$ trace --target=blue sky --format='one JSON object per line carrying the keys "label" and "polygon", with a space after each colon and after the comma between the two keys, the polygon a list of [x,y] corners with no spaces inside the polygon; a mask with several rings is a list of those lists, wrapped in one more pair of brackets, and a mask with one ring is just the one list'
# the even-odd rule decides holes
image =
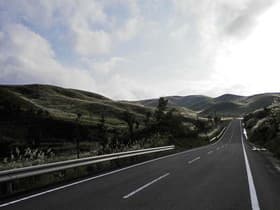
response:
{"label": "blue sky", "polygon": [[171,95],[178,95],[201,94],[215,96],[225,93],[233,93],[245,95],[263,92],[273,92],[280,91],[279,83],[276,78],[279,78],[280,61],[278,61],[280,47],[278,23],[280,11],[279,2],[272,0],[200,0],[87,0],[52,0],[48,1],[38,0],[0,0],[0,83],[9,84],[44,83],[86,90],[103,94],[114,99],[138,99]]}

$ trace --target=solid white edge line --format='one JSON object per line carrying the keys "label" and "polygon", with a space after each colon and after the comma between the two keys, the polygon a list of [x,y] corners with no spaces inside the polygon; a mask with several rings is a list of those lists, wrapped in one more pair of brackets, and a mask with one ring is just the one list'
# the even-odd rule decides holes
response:
{"label": "solid white edge line", "polygon": [[169,173],[167,173],[155,179],[150,182],[149,182],[146,184],[140,187],[128,194],[124,196],[123,195],[123,199],[126,199],[132,196],[138,192],[139,192],[151,185],[155,183],[156,182],[157,182],[162,179],[171,174]]}
{"label": "solid white edge line", "polygon": [[11,201],[6,203],[0,204],[0,208],[8,206],[14,204],[37,197],[43,195],[53,192],[63,189],[80,184],[86,182],[99,178],[109,175],[113,174],[132,168],[146,164],[159,160],[175,156],[199,150],[209,146],[214,145],[221,141],[227,131],[231,125],[232,124],[232,120],[219,140],[212,144],[206,145],[201,147],[195,148],[185,151],[157,158],[143,162],[129,166],[119,169],[106,173],[96,176],[79,181],[75,182],[65,185],[55,188],[45,191],[28,196],[15,200]]}
{"label": "solid white edge line", "polygon": [[245,161],[246,169],[248,180],[250,194],[251,204],[252,210],[258,210],[260,209],[258,200],[254,183],[252,174],[249,163],[245,147],[243,141],[243,136],[242,132],[241,121],[240,122],[241,139],[242,145],[244,156]]}
{"label": "solid white edge line", "polygon": [[197,157],[189,161],[188,160],[188,164],[190,164],[200,159],[200,155],[199,157]]}

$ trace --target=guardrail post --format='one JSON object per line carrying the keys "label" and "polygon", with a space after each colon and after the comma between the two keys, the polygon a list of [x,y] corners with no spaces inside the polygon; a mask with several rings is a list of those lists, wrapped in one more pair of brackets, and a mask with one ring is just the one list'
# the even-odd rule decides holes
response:
{"label": "guardrail post", "polygon": [[13,183],[11,182],[7,182],[6,185],[6,190],[7,194],[12,194],[13,192]]}

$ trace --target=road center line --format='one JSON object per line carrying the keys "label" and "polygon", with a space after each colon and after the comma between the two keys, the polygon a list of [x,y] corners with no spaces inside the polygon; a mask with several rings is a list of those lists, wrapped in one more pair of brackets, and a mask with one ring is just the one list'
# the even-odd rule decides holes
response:
{"label": "road center line", "polygon": [[159,177],[144,185],[135,190],[128,194],[124,196],[123,195],[123,199],[126,199],[132,196],[138,192],[139,192],[151,185],[168,176],[169,175],[171,174],[169,173],[167,173]]}
{"label": "road center line", "polygon": [[252,174],[249,163],[246,152],[243,141],[243,138],[241,124],[240,122],[241,139],[242,145],[244,156],[245,161],[246,169],[248,180],[250,195],[252,210],[258,210],[260,209],[258,200],[254,183]]}
{"label": "road center line", "polygon": [[207,153],[210,154],[214,152],[212,150]]}
{"label": "road center line", "polygon": [[190,164],[200,159],[200,157],[196,157],[195,159],[188,161],[188,164]]}

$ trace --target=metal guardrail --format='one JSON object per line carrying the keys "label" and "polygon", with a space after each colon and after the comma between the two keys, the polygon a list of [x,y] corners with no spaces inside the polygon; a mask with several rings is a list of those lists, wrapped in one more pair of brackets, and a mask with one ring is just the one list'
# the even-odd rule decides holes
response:
{"label": "metal guardrail", "polygon": [[209,140],[209,142],[211,142],[220,138],[226,129],[226,127],[224,127],[220,133],[216,136]]}
{"label": "metal guardrail", "polygon": [[7,170],[3,171],[0,171],[0,183],[11,181],[22,178],[24,178],[44,174],[60,171],[68,169],[73,168],[89,165],[96,163],[129,157],[137,156],[145,154],[160,152],[175,149],[174,144],[169,146],[157,147],[145,149],[129,151],[125,152],[115,153],[103,155],[84,158],[58,162],[39,165],[20,168]]}

